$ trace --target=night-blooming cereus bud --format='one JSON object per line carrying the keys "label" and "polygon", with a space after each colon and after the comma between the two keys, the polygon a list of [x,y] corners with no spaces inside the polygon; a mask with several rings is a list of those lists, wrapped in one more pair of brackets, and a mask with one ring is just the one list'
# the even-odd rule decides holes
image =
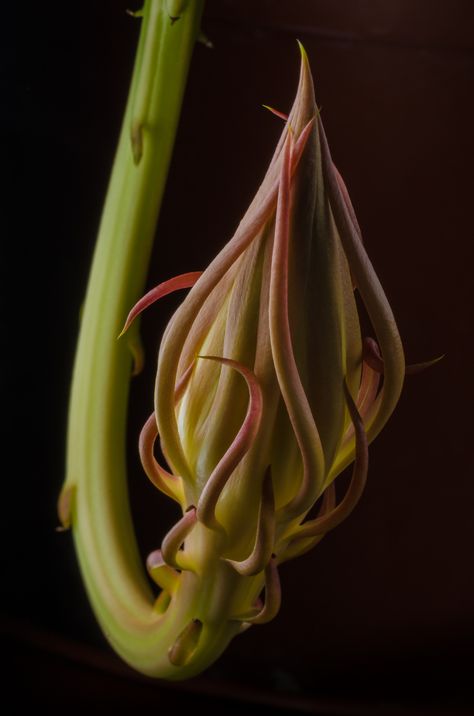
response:
{"label": "night-blooming cereus bud", "polygon": [[[308,550],[352,511],[365,485],[368,463],[367,445],[383,427],[397,403],[405,374],[403,351],[393,315],[364,248],[359,227],[345,185],[333,163],[316,103],[307,57],[303,49],[297,96],[263,182],[234,236],[203,273],[184,274],[155,288],[133,308],[126,325],[151,302],[178,288],[192,288],[166,327],[159,351],[154,412],[145,425],[139,443],[144,469],[155,485],[181,505],[182,516],[149,560],[150,573],[169,595],[164,608],[177,611],[181,600],[187,600],[187,621],[168,654],[176,668],[205,657],[214,642],[220,645],[249,624],[266,622],[275,616],[280,604],[279,564]],[[353,461],[352,479],[346,495],[338,505],[335,500],[334,479]],[[375,339],[362,336],[354,292],[358,292],[372,323]],[[158,436],[168,467],[160,466],[152,450]],[[320,500],[318,516],[308,519],[307,513]]]}

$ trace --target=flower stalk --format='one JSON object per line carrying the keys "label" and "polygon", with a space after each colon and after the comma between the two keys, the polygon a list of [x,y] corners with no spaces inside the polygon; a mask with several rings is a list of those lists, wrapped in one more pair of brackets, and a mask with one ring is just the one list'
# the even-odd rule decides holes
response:
{"label": "flower stalk", "polygon": [[[101,222],[83,310],[73,376],[69,411],[66,479],[59,500],[59,513],[62,524],[71,527],[82,574],[92,606],[105,634],[121,656],[138,670],[154,675],[162,670],[155,663],[164,660],[168,671],[173,672],[167,656],[166,639],[172,645],[179,632],[179,626],[157,630],[159,615],[154,608],[155,599],[138,552],[128,504],[125,461],[125,437],[127,406],[132,361],[137,371],[140,361],[138,326],[132,326],[125,339],[117,341],[125,315],[143,290],[159,208],[163,194],[192,51],[199,34],[203,0],[169,3],[164,0],[146,0],[141,17],[141,31],[129,96]],[[192,575],[188,583],[194,588]]]}

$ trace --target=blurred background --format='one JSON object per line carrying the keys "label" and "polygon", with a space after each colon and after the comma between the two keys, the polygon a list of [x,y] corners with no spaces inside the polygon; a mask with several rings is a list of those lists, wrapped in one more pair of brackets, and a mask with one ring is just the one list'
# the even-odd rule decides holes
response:
{"label": "blurred background", "polygon": [[[2,119],[8,185],[16,194],[3,265],[4,300],[3,387],[7,400],[3,475],[2,622],[10,671],[5,679],[18,713],[27,701],[56,713],[100,706],[102,713],[126,713],[142,708],[204,708],[208,714],[472,714],[474,585],[472,316],[474,27],[471,0],[207,0],[202,27],[214,47],[196,46],[147,287],[181,272],[202,269],[231,236],[261,180],[282,126],[261,104],[290,110],[300,69],[296,38],[304,43],[313,69],[317,98],[334,158],[348,186],[370,255],[393,308],[410,363],[446,354],[443,361],[425,373],[408,378],[402,399],[388,427],[371,446],[369,482],[356,512],[313,551],[282,568],[283,604],[279,616],[269,625],[253,628],[235,640],[218,663],[201,676],[179,686],[155,682],[133,673],[110,651],[95,622],[82,587],[70,534],[57,534],[55,506],[63,475],[67,399],[81,303],[131,74],[140,23],[124,12],[139,6],[131,0],[106,0],[38,8],[23,2],[11,24],[5,23],[4,62],[7,96]],[[144,555],[156,547],[178,515],[149,485],[138,462],[137,435],[151,408],[156,351],[163,328],[178,302],[171,296],[142,321],[148,364],[132,386],[129,439],[130,490],[139,543]]]}

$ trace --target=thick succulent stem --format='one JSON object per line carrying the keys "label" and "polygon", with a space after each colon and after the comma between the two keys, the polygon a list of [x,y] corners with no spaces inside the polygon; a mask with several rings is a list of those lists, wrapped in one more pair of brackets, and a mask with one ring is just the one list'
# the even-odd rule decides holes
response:
{"label": "thick succulent stem", "polygon": [[[154,608],[154,599],[137,548],[128,502],[125,460],[125,430],[133,345],[138,343],[137,326],[133,326],[127,339],[116,340],[128,311],[142,291],[176,131],[191,54],[198,35],[203,0],[180,3],[179,19],[171,19],[167,0],[146,0],[136,61],[127,107],[102,218],[83,311],[71,393],[68,431],[67,474],[59,502],[60,515],[64,525],[71,524],[81,570],[94,611],[109,641],[125,660],[144,673],[165,678],[183,678],[201,670],[216,658],[239,628],[238,622],[223,622],[217,633],[209,634],[207,629],[188,628],[202,599],[201,577],[190,572],[184,575],[167,611],[161,616]],[[174,648],[176,660],[183,662],[189,655],[186,637],[200,653],[190,666],[175,668],[167,653]],[[230,568],[223,563],[221,572]]]}

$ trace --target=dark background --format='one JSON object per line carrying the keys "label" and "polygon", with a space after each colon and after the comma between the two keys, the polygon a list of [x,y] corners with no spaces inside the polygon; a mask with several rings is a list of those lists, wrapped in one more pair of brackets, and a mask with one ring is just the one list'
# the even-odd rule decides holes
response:
{"label": "dark background", "polygon": [[[97,3],[55,4],[42,8],[26,3],[5,26],[3,73],[7,93],[2,120],[6,182],[13,198],[5,203],[12,220],[3,243],[3,336],[5,415],[3,475],[3,601],[12,694],[18,707],[26,699],[53,712],[100,705],[102,712],[126,713],[139,708],[206,708],[208,713],[447,714],[470,713],[474,599],[472,564],[473,537],[472,302],[472,204],[474,37],[470,0],[299,0],[208,0],[202,25],[215,48],[196,47],[150,273],[149,287],[177,273],[203,268],[230,237],[259,184],[282,127],[260,104],[268,103],[284,111],[290,109],[298,77],[297,37],[305,44],[314,72],[318,102],[334,157],[351,193],[369,252],[396,315],[409,363],[447,353],[442,363],[410,380],[390,424],[372,446],[368,487],[355,513],[314,551],[282,568],[283,604],[277,620],[235,639],[222,659],[203,676],[174,687],[135,675],[110,652],[94,621],[80,581],[70,535],[56,533],[55,500],[62,484],[67,397],[82,297],[131,73],[139,23],[124,13],[133,2],[104,0]],[[172,297],[143,322],[148,361],[145,373],[134,381],[130,419],[130,472],[133,509],[143,555],[155,547],[176,516],[143,477],[136,454],[137,431],[150,412],[156,345],[175,304]]]}

